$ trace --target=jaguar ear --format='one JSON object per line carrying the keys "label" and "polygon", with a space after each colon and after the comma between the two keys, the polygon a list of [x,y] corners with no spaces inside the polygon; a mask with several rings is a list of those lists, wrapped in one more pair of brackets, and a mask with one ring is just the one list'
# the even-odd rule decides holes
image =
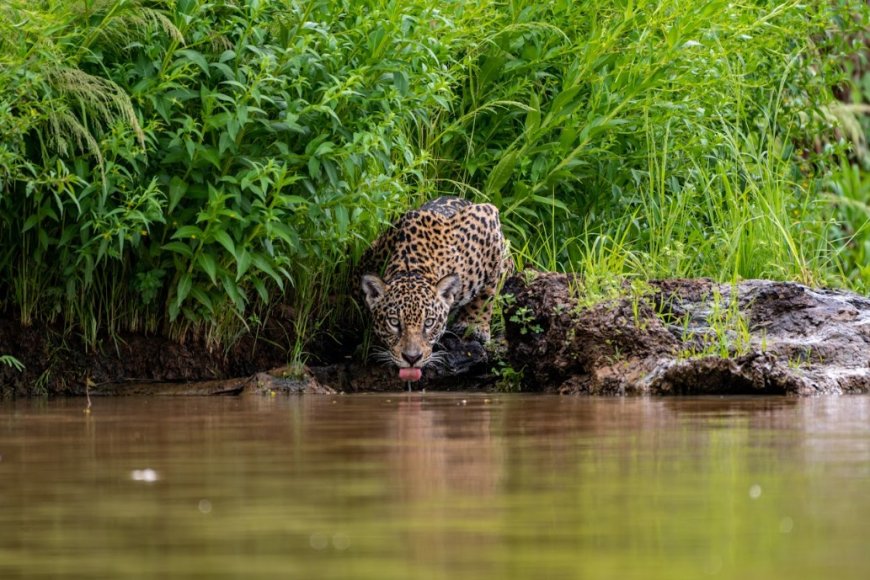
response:
{"label": "jaguar ear", "polygon": [[443,277],[436,285],[436,294],[449,305],[452,305],[456,298],[456,296],[460,289],[461,282],[460,277],[454,273]]}
{"label": "jaguar ear", "polygon": [[372,274],[362,275],[361,286],[364,293],[366,302],[369,308],[373,308],[374,304],[382,297],[385,292],[385,283],[377,276]]}

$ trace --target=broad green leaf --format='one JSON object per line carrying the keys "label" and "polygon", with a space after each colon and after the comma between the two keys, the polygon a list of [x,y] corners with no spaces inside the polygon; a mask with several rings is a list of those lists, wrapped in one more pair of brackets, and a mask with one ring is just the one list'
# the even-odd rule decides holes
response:
{"label": "broad green leaf", "polygon": [[186,272],[180,277],[176,291],[176,299],[175,304],[180,307],[188,295],[192,286],[192,277],[190,273]]}
{"label": "broad green leaf", "polygon": [[244,296],[239,287],[230,275],[221,277],[223,287],[226,294],[231,300],[237,311],[240,313],[244,312],[245,303],[246,301]]}
{"label": "broad green leaf", "polygon": [[40,222],[41,216],[37,214],[29,216],[25,222],[22,229],[22,232],[26,232],[32,228]]}
{"label": "broad green leaf", "polygon": [[190,292],[191,296],[204,307],[205,307],[209,314],[214,314],[214,306],[208,294],[201,289],[197,287],[193,287]]}
{"label": "broad green leaf", "polygon": [[554,197],[550,197],[550,198],[535,194],[530,197],[537,202],[546,205],[550,205],[568,212],[569,210],[568,206],[560,200]]}
{"label": "broad green leaf", "polygon": [[202,230],[198,227],[193,225],[181,226],[173,235],[171,239],[199,238],[201,238],[202,234]]}
{"label": "broad green leaf", "polygon": [[319,160],[313,156],[309,158],[308,164],[308,168],[310,176],[315,179],[320,177],[321,171],[320,173],[321,166]]}
{"label": "broad green leaf", "polygon": [[222,62],[216,63],[211,63],[211,67],[216,69],[222,74],[225,80],[235,80],[235,75],[232,69],[228,66]]}
{"label": "broad green leaf", "polygon": [[214,257],[209,254],[203,252],[198,255],[198,261],[203,270],[207,273],[213,284],[216,284],[216,279],[217,265]]}
{"label": "broad green leaf", "polygon": [[559,122],[559,120],[572,112],[580,104],[581,100],[577,98],[579,92],[581,88],[580,86],[573,86],[564,90],[554,98],[547,118],[548,122]]}
{"label": "broad green leaf", "polygon": [[245,249],[240,249],[236,257],[237,269],[236,281],[240,280],[245,274],[249,268],[252,262],[251,254]]}
{"label": "broad green leaf", "polygon": [[189,245],[182,242],[174,241],[176,242],[170,242],[162,246],[162,249],[170,251],[176,253],[180,254],[188,258],[192,257],[193,253]]}
{"label": "broad green leaf", "polygon": [[236,252],[235,245],[230,237],[226,231],[220,230],[214,233],[214,239],[219,243],[236,259]]}
{"label": "broad green leaf", "polygon": [[220,155],[217,149],[213,147],[204,147],[199,149],[201,157],[213,165],[216,169],[221,170],[221,160]]}
{"label": "broad green leaf", "polygon": [[180,178],[176,176],[173,176],[170,181],[169,186],[169,202],[168,213],[172,212],[178,204],[186,192],[188,187],[186,183]]}
{"label": "broad green leaf", "polygon": [[210,72],[208,63],[204,56],[200,52],[190,49],[181,49],[176,51],[176,54],[179,54],[185,57],[190,61],[194,63],[208,76],[210,76]]}
{"label": "broad green leaf", "polygon": [[392,73],[394,86],[395,86],[400,95],[404,96],[408,94],[409,86],[407,75],[402,71],[397,70]]}
{"label": "broad green leaf", "polygon": [[268,260],[259,255],[255,254],[251,256],[253,264],[256,268],[270,276],[283,291],[284,286],[284,282],[280,275],[274,270]]}
{"label": "broad green leaf", "polygon": [[486,192],[491,194],[499,192],[511,177],[515,168],[518,158],[519,151],[514,150],[502,155],[503,156],[499,162],[492,171],[487,181],[486,188]]}
{"label": "broad green leaf", "polygon": [[260,298],[263,303],[269,303],[269,294],[267,289],[263,281],[259,278],[253,278],[251,281],[256,291]]}

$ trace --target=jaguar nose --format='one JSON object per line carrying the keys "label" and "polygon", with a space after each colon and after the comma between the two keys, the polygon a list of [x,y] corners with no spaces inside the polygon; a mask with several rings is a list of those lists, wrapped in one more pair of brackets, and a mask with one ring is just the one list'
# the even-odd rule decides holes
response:
{"label": "jaguar nose", "polygon": [[422,357],[422,353],[418,352],[402,352],[402,357],[410,366],[414,366],[414,364],[418,362]]}

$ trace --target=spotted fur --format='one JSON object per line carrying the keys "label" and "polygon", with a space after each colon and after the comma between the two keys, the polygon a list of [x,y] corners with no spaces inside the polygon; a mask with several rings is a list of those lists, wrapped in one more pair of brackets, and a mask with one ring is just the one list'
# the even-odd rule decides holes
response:
{"label": "spotted fur", "polygon": [[489,340],[493,297],[504,274],[511,266],[496,207],[489,204],[474,204],[458,198],[442,197],[404,215],[375,241],[363,260],[362,290],[372,315],[374,331],[387,348],[390,360],[400,367],[423,367],[432,360],[433,348],[446,330],[449,315],[455,312],[454,330],[458,333],[468,332],[481,341]]}

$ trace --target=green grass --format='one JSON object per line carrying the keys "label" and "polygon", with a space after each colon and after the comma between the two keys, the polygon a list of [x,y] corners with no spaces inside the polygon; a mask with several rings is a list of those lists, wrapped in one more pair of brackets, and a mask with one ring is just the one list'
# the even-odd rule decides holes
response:
{"label": "green grass", "polygon": [[20,371],[24,370],[24,365],[16,358],[10,355],[0,355],[0,364],[8,366]]}
{"label": "green grass", "polygon": [[761,277],[849,287],[866,292],[870,289],[866,105],[870,93],[864,44],[870,9],[858,0],[834,3],[612,0],[535,2],[217,0],[11,0],[0,6],[0,307],[28,324],[55,323],[93,347],[125,331],[144,331],[226,347],[245,333],[258,333],[276,303],[289,303],[296,313],[294,329],[287,329],[288,358],[300,360],[310,337],[329,328],[345,305],[329,298],[353,285],[349,271],[372,238],[401,211],[437,195],[452,194],[497,204],[519,265],[578,272],[606,287],[608,278],[709,277],[721,280]]}

